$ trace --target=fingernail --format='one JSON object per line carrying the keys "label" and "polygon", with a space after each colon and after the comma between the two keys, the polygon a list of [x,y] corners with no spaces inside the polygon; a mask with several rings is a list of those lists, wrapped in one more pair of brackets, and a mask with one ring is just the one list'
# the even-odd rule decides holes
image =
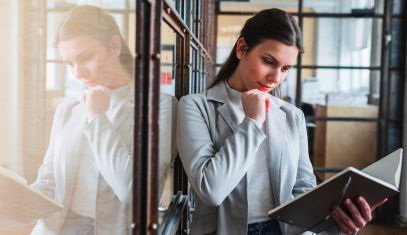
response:
{"label": "fingernail", "polygon": [[358,199],[361,203],[362,201],[362,197],[360,196],[359,195]]}
{"label": "fingernail", "polygon": [[345,201],[345,204],[349,204],[350,202],[349,198],[348,200],[347,198]]}

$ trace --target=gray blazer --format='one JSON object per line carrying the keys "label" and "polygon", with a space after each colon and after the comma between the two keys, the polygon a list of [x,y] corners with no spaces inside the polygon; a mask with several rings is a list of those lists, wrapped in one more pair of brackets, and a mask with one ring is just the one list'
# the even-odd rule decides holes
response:
{"label": "gray blazer", "polygon": [[[191,94],[180,99],[178,113],[178,131],[177,135],[179,154],[193,190],[196,205],[190,230],[191,235],[211,234],[226,235],[243,235],[247,233],[248,217],[248,178],[247,173],[254,156],[261,142],[267,137],[270,161],[269,166],[270,179],[274,197],[274,206],[278,206],[311,189],[316,186],[316,182],[312,166],[309,160],[305,119],[301,110],[290,104],[270,95],[271,103],[266,118],[266,137],[252,119],[246,117],[240,124],[228,97],[225,85],[222,81],[214,87],[199,94]],[[342,234],[338,226],[334,226],[319,234]],[[283,235],[292,234],[286,224],[279,223]],[[302,231],[296,228],[291,228],[295,232]],[[311,234],[309,231],[302,234]]]}

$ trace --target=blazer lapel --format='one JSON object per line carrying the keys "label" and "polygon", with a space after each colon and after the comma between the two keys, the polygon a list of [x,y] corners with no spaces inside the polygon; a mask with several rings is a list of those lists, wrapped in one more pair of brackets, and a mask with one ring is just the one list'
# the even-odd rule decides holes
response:
{"label": "blazer lapel", "polygon": [[126,99],[123,100],[117,107],[113,107],[113,111],[109,113],[108,117],[115,129],[116,130],[126,119],[133,110],[134,112],[134,95],[135,90],[133,86],[134,80],[130,81],[130,85],[128,93]]}
{"label": "blazer lapel", "polygon": [[239,124],[239,122],[238,118],[230,101],[227,93],[226,86],[224,82],[220,82],[212,88],[208,90],[207,99],[208,100],[216,101],[224,104],[217,108],[218,111],[221,116],[228,125],[234,132],[235,130]]}
{"label": "blazer lapel", "polygon": [[[272,188],[275,201],[275,206],[278,206],[280,203],[280,199],[279,197],[281,189],[280,174],[281,176],[281,167],[283,159],[283,149],[285,137],[286,119],[286,114],[280,108],[283,103],[277,102],[271,102],[269,111],[266,116],[266,132],[268,144],[269,160],[269,171]],[[273,97],[274,100],[278,98]]]}
{"label": "blazer lapel", "polygon": [[232,105],[230,101],[227,101],[226,103],[221,106],[217,109],[219,113],[228,125],[234,132],[239,124],[239,121],[237,116]]}

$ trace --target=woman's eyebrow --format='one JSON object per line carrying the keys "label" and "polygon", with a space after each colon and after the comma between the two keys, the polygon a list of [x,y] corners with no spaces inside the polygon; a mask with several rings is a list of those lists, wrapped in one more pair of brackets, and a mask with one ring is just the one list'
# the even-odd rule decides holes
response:
{"label": "woman's eyebrow", "polygon": [[275,61],[273,62],[279,63],[279,62],[275,57],[268,53],[263,53],[268,56],[273,60]]}
{"label": "woman's eyebrow", "polygon": [[91,50],[88,49],[83,51],[78,55],[75,57],[78,58],[80,57],[87,52]]}
{"label": "woman's eyebrow", "polygon": [[[88,49],[83,51],[78,55],[75,57],[78,58],[80,57],[87,52],[91,50]],[[64,63],[70,62],[72,61],[67,60],[63,60]]]}
{"label": "woman's eyebrow", "polygon": [[[263,53],[268,56],[277,63],[279,63],[279,62],[275,57],[268,53]],[[286,65],[286,67],[294,67],[294,65]]]}

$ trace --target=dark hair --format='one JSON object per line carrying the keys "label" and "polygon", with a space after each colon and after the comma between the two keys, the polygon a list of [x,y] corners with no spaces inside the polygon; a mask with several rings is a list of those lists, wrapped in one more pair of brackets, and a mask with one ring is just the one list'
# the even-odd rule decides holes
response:
{"label": "dark hair", "polygon": [[[241,31],[237,41],[243,37],[247,45],[247,54],[256,46],[268,39],[273,39],[281,42],[287,45],[293,46],[294,45],[299,49],[299,53],[303,53],[304,51],[301,32],[294,18],[285,11],[275,8],[260,11],[254,16],[247,20]],[[209,89],[213,87],[217,84],[229,78],[237,68],[240,60],[236,56],[237,42],[236,42],[227,60],[223,63],[219,72],[215,77],[208,88]],[[280,97],[280,88],[278,87],[269,92],[271,95]]]}
{"label": "dark hair", "polygon": [[53,45],[56,49],[60,41],[68,40],[75,37],[84,35],[91,36],[97,40],[108,49],[108,44],[114,35],[117,35],[121,41],[121,52],[119,58],[122,65],[131,77],[133,74],[133,57],[128,46],[122,36],[114,17],[108,14],[103,10],[97,7],[88,5],[84,5],[75,7],[66,13],[58,29],[55,41]]}

